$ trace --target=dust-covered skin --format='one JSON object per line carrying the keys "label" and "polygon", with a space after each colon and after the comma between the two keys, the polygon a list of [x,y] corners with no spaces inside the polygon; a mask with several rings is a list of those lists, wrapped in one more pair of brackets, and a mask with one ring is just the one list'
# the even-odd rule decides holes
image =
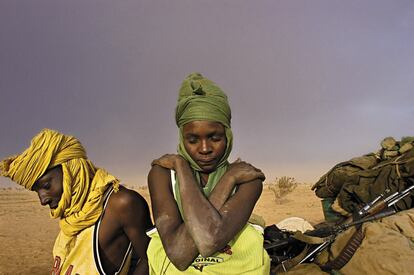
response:
{"label": "dust-covered skin", "polygon": [[[180,270],[185,270],[199,254],[207,257],[226,247],[227,243],[241,230],[246,223],[262,190],[262,183],[264,176],[260,170],[245,162],[238,161],[230,165],[227,171],[221,178],[208,198],[204,196],[193,174],[188,162],[178,155],[168,154],[152,162],[153,166],[148,177],[148,181],[154,218],[156,222],[162,216],[161,224],[157,223],[157,227],[165,250],[172,263]],[[185,147],[190,155],[203,170],[201,174],[203,182],[207,182],[209,174],[214,171],[219,159],[225,149],[225,137],[219,133],[224,133],[224,128],[220,123],[208,121],[194,121],[185,125],[183,134]],[[180,184],[180,191],[184,215],[182,219],[171,189],[170,169],[175,170]],[[230,196],[236,185],[237,189],[235,194]],[[168,220],[163,217],[169,216]]]}

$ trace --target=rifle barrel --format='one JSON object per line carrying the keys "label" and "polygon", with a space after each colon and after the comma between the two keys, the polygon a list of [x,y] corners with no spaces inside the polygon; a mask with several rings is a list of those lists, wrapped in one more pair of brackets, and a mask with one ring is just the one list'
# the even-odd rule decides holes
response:
{"label": "rifle barrel", "polygon": [[388,208],[388,209],[382,212],[357,220],[353,222],[341,225],[337,227],[337,231],[340,232],[349,228],[355,225],[356,225],[370,221],[376,220],[379,219],[392,215],[396,213],[396,210],[392,208]]}
{"label": "rifle barrel", "polygon": [[414,185],[411,185],[411,186],[401,192],[398,192],[398,195],[389,200],[388,205],[389,206],[391,206],[397,203],[398,201],[411,194],[411,192],[414,188]]}
{"label": "rifle barrel", "polygon": [[277,241],[279,242],[276,242],[264,244],[264,248],[267,249],[275,248],[284,246],[290,244],[288,243],[292,243],[292,239],[291,241],[289,237],[288,239]]}

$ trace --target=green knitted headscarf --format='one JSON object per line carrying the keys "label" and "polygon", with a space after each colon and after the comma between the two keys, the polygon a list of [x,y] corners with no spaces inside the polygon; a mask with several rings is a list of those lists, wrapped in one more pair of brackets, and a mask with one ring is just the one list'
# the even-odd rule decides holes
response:
{"label": "green knitted headscarf", "polygon": [[[229,164],[227,160],[232,148],[233,138],[231,127],[231,110],[228,103],[227,97],[223,91],[215,83],[208,79],[203,77],[200,73],[190,73],[184,80],[179,91],[178,103],[176,109],[176,122],[179,129],[179,140],[178,153],[189,162],[198,182],[200,183],[200,173],[201,169],[195,161],[190,156],[185,149],[183,134],[183,126],[191,121],[202,120],[212,121],[221,123],[225,128],[226,140],[227,140],[225,153],[219,162],[217,169],[213,172],[209,174],[208,182],[203,189],[204,194],[208,196],[227,169]],[[179,197],[178,182],[176,183],[176,199],[181,211],[181,201]]]}

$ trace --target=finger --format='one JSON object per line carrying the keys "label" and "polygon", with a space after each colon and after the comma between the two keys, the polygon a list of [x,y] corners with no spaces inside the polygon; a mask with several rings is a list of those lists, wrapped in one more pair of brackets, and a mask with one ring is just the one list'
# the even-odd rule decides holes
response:
{"label": "finger", "polygon": [[157,166],[164,167],[164,165],[160,162],[154,162],[150,165],[153,166]]}
{"label": "finger", "polygon": [[259,172],[258,174],[258,178],[262,180],[263,181],[264,181],[266,177],[265,176],[263,172]]}

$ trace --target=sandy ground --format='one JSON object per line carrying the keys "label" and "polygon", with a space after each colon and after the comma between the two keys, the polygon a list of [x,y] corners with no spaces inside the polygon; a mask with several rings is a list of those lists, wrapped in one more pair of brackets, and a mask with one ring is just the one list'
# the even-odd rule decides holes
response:
{"label": "sandy ground", "polygon": [[[11,274],[50,274],[52,262],[52,247],[59,230],[58,225],[58,221],[50,218],[48,207],[43,207],[40,205],[36,194],[25,190],[0,190],[0,275]],[[275,201],[273,192],[265,186],[264,190],[255,208],[254,213],[261,215],[265,220],[267,225],[279,222],[285,218],[295,216],[302,217],[313,224],[323,221],[323,215],[320,201],[310,189],[310,185],[300,184],[293,192],[289,194],[281,201]],[[141,194],[149,201],[149,197],[147,189],[141,188],[136,191]]]}

